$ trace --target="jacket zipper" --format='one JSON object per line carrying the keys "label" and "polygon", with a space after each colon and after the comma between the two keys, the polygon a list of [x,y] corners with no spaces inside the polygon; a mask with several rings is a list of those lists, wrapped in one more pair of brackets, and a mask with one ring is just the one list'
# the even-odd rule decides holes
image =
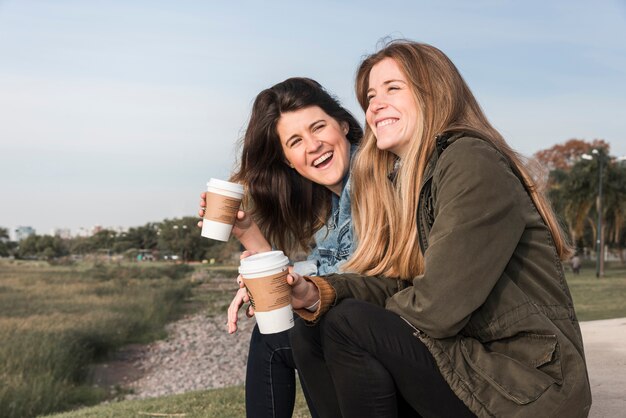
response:
{"label": "jacket zipper", "polygon": [[403,320],[414,330],[413,335],[415,337],[422,339],[422,337],[426,336],[426,334],[422,331],[417,328],[412,324],[405,318],[402,316],[399,317]]}
{"label": "jacket zipper", "polygon": [[422,224],[422,213],[425,209],[424,208],[425,203],[424,199],[425,197],[426,185],[431,182],[432,178],[432,171],[422,184],[419,194],[418,213],[416,214],[417,218],[418,232],[418,240],[422,254],[425,254],[428,245],[424,237],[425,230]]}

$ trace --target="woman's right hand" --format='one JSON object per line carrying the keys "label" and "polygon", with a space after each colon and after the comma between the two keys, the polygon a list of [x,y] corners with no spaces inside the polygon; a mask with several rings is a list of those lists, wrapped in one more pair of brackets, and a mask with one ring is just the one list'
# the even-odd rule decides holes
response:
{"label": "woman's right hand", "polygon": [[256,224],[246,212],[242,210],[239,210],[234,224],[232,232],[237,239],[241,240],[244,235],[254,228],[258,229],[258,226]]}
{"label": "woman's right hand", "polygon": [[[254,223],[250,217],[242,210],[239,210],[233,228],[233,234],[239,239],[242,235],[246,233],[248,229],[252,227]],[[200,195],[200,200],[199,205],[198,216],[203,219],[205,214],[206,208],[206,192],[202,192]],[[201,228],[204,220],[200,220],[197,225]]]}
{"label": "woman's right hand", "polygon": [[[272,248],[261,232],[259,227],[245,211],[239,209],[232,231],[233,235],[237,238],[246,249],[251,251],[260,252],[270,251]],[[200,207],[198,214],[202,219],[205,215],[206,201],[206,192],[202,192],[200,196]],[[197,224],[201,229],[203,222],[201,219]]]}
{"label": "woman's right hand", "polygon": [[[202,192],[200,195],[200,202],[199,204],[200,208],[198,211],[199,218],[204,219],[204,217],[206,206],[206,192]],[[203,222],[201,219],[200,221],[198,221],[197,226],[202,229]]]}

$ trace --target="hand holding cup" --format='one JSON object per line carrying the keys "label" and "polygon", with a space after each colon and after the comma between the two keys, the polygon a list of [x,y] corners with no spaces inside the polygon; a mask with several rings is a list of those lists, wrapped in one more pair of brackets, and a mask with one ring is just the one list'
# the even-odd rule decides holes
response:
{"label": "hand holding cup", "polygon": [[[253,221],[251,216],[246,212],[242,210],[238,210],[234,222],[232,229],[232,233],[246,249],[259,252],[271,251],[271,246],[263,235],[258,225]],[[197,214],[202,218],[205,218],[206,208],[206,192],[200,193],[200,207]],[[204,219],[197,223],[198,227],[202,228],[204,224]]]}
{"label": "hand holding cup", "polygon": [[303,276],[291,270],[287,277],[287,282],[291,287],[291,301],[293,309],[299,309],[311,306],[312,305],[319,301],[320,297],[318,288],[312,282],[305,280]]}
{"label": "hand holding cup", "polygon": [[280,251],[268,251],[242,258],[240,264],[239,271],[250,294],[259,330],[263,334],[269,334],[281,332],[293,327],[294,322],[291,306],[291,288],[287,281],[289,259]]}
{"label": "hand holding cup", "polygon": [[223,241],[228,241],[239,210],[244,191],[243,186],[239,184],[212,178],[207,184],[207,191],[202,195],[205,199],[205,203],[201,203],[201,210],[203,219],[201,235],[207,238]]}

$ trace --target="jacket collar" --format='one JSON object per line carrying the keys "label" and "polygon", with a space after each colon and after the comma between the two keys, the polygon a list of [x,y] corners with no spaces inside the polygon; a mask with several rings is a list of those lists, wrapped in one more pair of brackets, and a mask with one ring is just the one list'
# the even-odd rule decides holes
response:
{"label": "jacket collar", "polygon": [[467,135],[463,132],[443,132],[445,133],[438,134],[435,138],[436,145],[436,149],[431,156],[428,163],[423,176],[422,181],[420,185],[420,192],[423,187],[427,181],[428,181],[432,178],[434,171],[436,165],[438,160],[447,147],[462,137]]}

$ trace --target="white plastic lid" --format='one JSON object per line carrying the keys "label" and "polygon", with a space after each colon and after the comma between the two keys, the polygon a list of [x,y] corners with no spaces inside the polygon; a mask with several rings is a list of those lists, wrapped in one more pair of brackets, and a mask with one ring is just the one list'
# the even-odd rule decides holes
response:
{"label": "white plastic lid", "polygon": [[211,187],[215,188],[229,191],[235,193],[242,194],[243,196],[244,191],[244,187],[240,184],[212,178],[207,183],[207,187]]}
{"label": "white plastic lid", "polygon": [[240,261],[239,273],[243,275],[254,274],[281,268],[286,266],[289,264],[289,260],[282,251],[269,251],[256,254],[245,258]]}

